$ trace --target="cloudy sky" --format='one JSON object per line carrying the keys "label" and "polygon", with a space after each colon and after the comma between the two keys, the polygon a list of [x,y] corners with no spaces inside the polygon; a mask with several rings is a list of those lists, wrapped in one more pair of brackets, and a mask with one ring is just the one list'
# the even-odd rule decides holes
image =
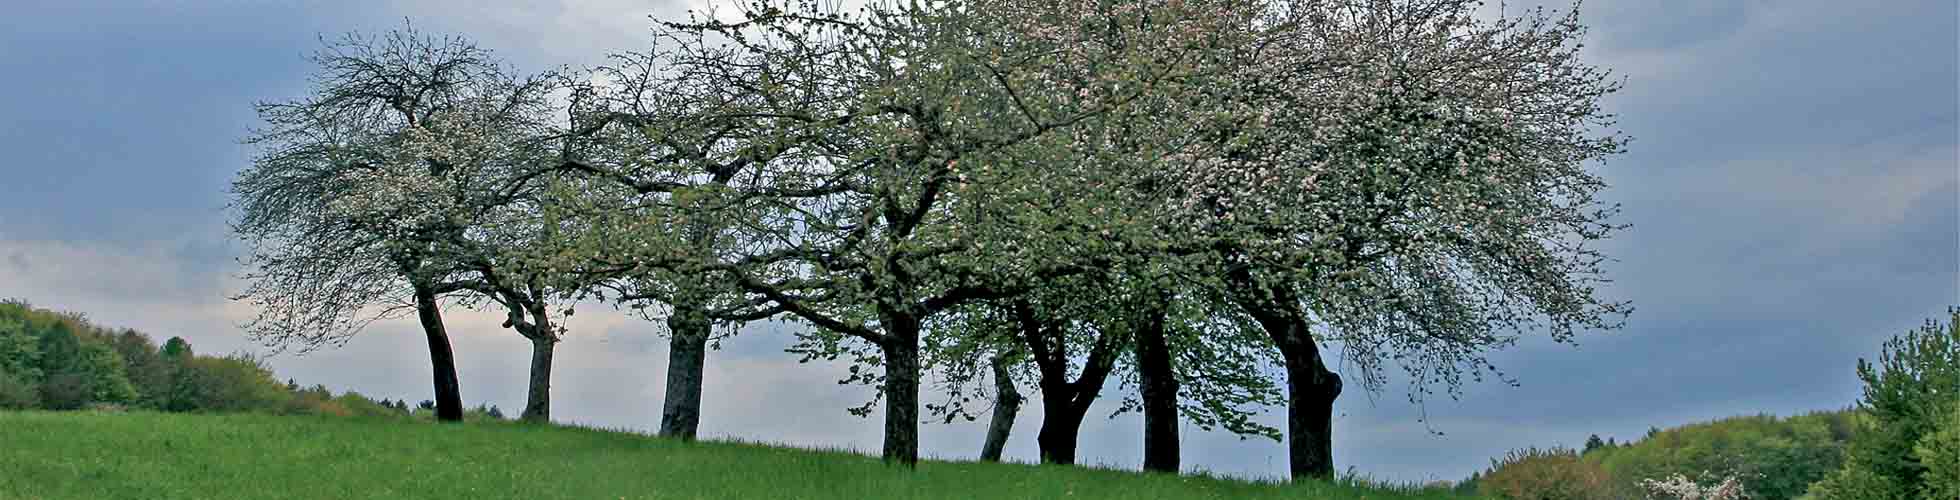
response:
{"label": "cloudy sky", "polygon": [[[1608,245],[1617,282],[1606,293],[1638,306],[1625,330],[1584,336],[1576,347],[1532,340],[1496,357],[1521,388],[1492,383],[1465,388],[1462,400],[1430,402],[1424,422],[1398,386],[1374,397],[1352,390],[1337,407],[1337,466],[1397,480],[1460,479],[1512,446],[1579,445],[1588,434],[1634,439],[1648,429],[1743,413],[1787,414],[1848,406],[1859,394],[1851,367],[1884,339],[1960,303],[1960,173],[1956,6],[1951,0],[1826,1],[1592,0],[1585,6],[1590,58],[1626,77],[1626,90],[1608,102],[1634,140],[1630,153],[1601,166],[1631,228]],[[254,123],[253,101],[293,99],[307,91],[307,55],[323,35],[390,29],[406,19],[426,30],[469,35],[524,69],[583,64],[646,43],[647,15],[673,17],[705,0],[542,2],[488,8],[468,2],[127,1],[11,1],[0,34],[0,287],[0,294],[162,336],[184,336],[204,353],[254,349],[235,326],[253,312],[225,297],[239,290],[238,244],[226,234],[226,184],[252,154],[237,142]],[[794,363],[781,327],[736,336],[709,358],[705,435],[876,451],[879,421],[846,415],[869,391],[832,384],[843,366]],[[644,321],[589,306],[576,316],[558,358],[554,415],[565,422],[635,429],[656,427],[665,361],[664,340]],[[390,398],[429,398],[427,354],[412,322],[379,323],[341,349],[272,359],[279,376]],[[487,314],[450,311],[466,401],[521,408],[528,345]],[[1186,466],[1250,477],[1284,474],[1285,451],[1275,442],[1196,433],[1186,435]],[[1140,462],[1139,419],[1128,417],[1087,423],[1082,453],[1087,462],[1134,468]],[[976,456],[984,424],[925,426],[924,452],[941,457]],[[1009,458],[1034,460],[1038,407],[1019,420]]]}

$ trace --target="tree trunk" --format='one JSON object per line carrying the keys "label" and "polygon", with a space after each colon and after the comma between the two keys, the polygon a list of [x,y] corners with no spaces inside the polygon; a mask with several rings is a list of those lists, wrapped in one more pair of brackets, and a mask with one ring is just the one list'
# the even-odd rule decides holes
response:
{"label": "tree trunk", "polygon": [[1340,377],[1327,368],[1312,335],[1298,296],[1291,287],[1260,284],[1247,269],[1232,272],[1233,293],[1241,308],[1256,320],[1277,346],[1283,358],[1288,379],[1288,449],[1290,477],[1295,480],[1310,478],[1324,480],[1333,478],[1335,472],[1331,449],[1331,425],[1332,407],[1343,389]]}
{"label": "tree trunk", "polygon": [[1280,300],[1265,303],[1258,307],[1246,307],[1248,311],[1275,342],[1283,357],[1288,378],[1288,446],[1291,477],[1296,480],[1304,478],[1331,479],[1334,474],[1331,446],[1331,422],[1332,408],[1342,389],[1341,378],[1326,367],[1297,302],[1288,294],[1281,293]]}
{"label": "tree trunk", "polygon": [[555,346],[559,340],[555,335],[550,334],[548,329],[541,329],[541,333],[530,339],[533,344],[533,355],[531,361],[527,403],[520,419],[529,423],[548,423],[550,419],[550,382]]}
{"label": "tree trunk", "polygon": [[885,381],[883,387],[885,402],[885,425],[882,458],[887,464],[896,463],[909,467],[915,467],[918,459],[918,403],[920,371],[919,334],[921,325],[917,317],[906,314],[883,314],[888,337],[880,346],[886,365]]}
{"label": "tree trunk", "polygon": [[1143,311],[1137,324],[1136,356],[1144,424],[1143,467],[1145,471],[1177,473],[1180,468],[1178,397],[1178,383],[1172,369],[1169,349],[1165,335],[1166,303],[1156,302]]}
{"label": "tree trunk", "polygon": [[437,420],[445,422],[461,422],[463,412],[458,377],[450,341],[445,329],[435,294],[429,284],[413,284],[415,305],[418,318],[424,330],[430,352],[433,372],[433,382],[437,411]]}
{"label": "tree trunk", "polygon": [[1052,464],[1074,464],[1076,460],[1080,426],[1085,416],[1089,405],[1085,404],[1075,404],[1073,397],[1064,396],[1052,397],[1044,389],[1043,406],[1043,421],[1037,437],[1042,462]]}
{"label": "tree trunk", "polygon": [[1128,330],[1100,332],[1084,363],[1080,374],[1072,381],[1068,378],[1069,360],[1066,326],[1064,322],[1043,319],[1030,301],[1020,300],[1011,307],[1021,336],[1037,365],[1044,413],[1042,425],[1037,437],[1042,463],[1071,464],[1075,462],[1080,425],[1089,408],[1098,397],[1101,389],[1112,370],[1121,345],[1129,341]]}
{"label": "tree trunk", "polygon": [[[659,434],[692,442],[698,437],[707,343],[712,334],[713,323],[709,317],[707,274],[697,274],[682,282],[679,290],[671,299],[671,311],[666,322],[670,332],[669,358]],[[707,217],[691,217],[687,227],[689,245],[698,259],[713,260],[714,240],[718,232]],[[711,171],[711,185],[725,186],[740,169],[724,169],[717,171]]]}
{"label": "tree trunk", "polygon": [[1332,479],[1335,471],[1331,451],[1331,418],[1333,405],[1341,390],[1341,379],[1325,367],[1310,339],[1302,348],[1282,349],[1288,375],[1288,447],[1291,478],[1295,480],[1305,478]]}
{"label": "tree trunk", "polygon": [[711,327],[701,306],[688,304],[675,304],[667,323],[671,333],[669,359],[659,434],[687,441],[696,439],[698,430],[706,350]]}
{"label": "tree trunk", "polygon": [[988,462],[999,462],[1023,398],[1016,388],[1009,371],[1009,359],[1003,354],[996,354],[992,361],[992,370],[996,388],[996,401],[981,454],[980,460]]}

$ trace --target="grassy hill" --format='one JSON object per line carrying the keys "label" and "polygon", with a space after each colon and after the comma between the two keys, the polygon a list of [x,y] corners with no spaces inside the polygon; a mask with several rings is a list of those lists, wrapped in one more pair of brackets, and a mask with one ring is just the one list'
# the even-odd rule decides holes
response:
{"label": "grassy hill", "polygon": [[1167,476],[1074,467],[924,461],[915,472],[886,467],[875,458],[847,453],[728,443],[684,443],[623,432],[492,423],[451,426],[405,420],[294,416],[0,411],[0,498],[676,498],[785,498],[808,499],[919,498],[1037,498],[1048,499],[1263,498],[1378,499],[1460,498],[1447,493],[1320,483],[1285,485],[1189,476]]}

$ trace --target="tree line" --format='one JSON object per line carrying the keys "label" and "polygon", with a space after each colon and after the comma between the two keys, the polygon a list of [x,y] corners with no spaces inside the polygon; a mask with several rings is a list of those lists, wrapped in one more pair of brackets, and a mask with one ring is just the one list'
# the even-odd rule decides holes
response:
{"label": "tree line", "polygon": [[[1138,388],[1118,409],[1143,414],[1146,470],[1178,471],[1179,422],[1286,441],[1292,477],[1331,477],[1334,403],[1351,386],[1377,392],[1393,377],[1407,378],[1412,402],[1502,373],[1485,356],[1531,334],[1567,342],[1583,331],[1618,328],[1631,306],[1602,298],[1599,241],[1621,230],[1594,167],[1626,144],[1599,102],[1620,84],[1579,54],[1585,29],[1574,11],[1479,16],[1475,0],[1337,1],[1329,0],[938,0],[835,9],[810,1],[760,1],[731,15],[653,21],[653,44],[598,66],[520,73],[466,38],[403,30],[333,39],[318,53],[308,95],[256,106],[263,124],[246,139],[259,153],[232,183],[234,229],[248,247],[246,300],[260,311],[248,332],[269,345],[307,349],[339,344],[378,318],[414,314],[428,343],[438,419],[456,421],[464,408],[443,308],[494,309],[533,349],[524,421],[549,421],[553,352],[578,301],[606,301],[650,319],[671,341],[659,433],[691,440],[701,422],[702,370],[715,340],[762,319],[803,323],[790,350],[802,360],[842,360],[876,395],[853,413],[883,412],[885,460],[914,465],[921,420],[991,417],[984,456],[996,458],[1023,400],[1044,408],[1037,439],[1043,462],[1073,463],[1079,426],[1110,381]],[[1287,408],[1285,429],[1266,428],[1250,416],[1270,404]]]}
{"label": "tree line", "polygon": [[1861,358],[1855,371],[1863,386],[1863,396],[1852,408],[1779,418],[1767,415],[1733,417],[1662,430],[1655,427],[1642,439],[1622,444],[1591,437],[1583,448],[1523,448],[1493,460],[1491,467],[1456,485],[1458,489],[1506,499],[1573,500],[1665,499],[1670,500],[1943,500],[1960,497],[1960,329],[1960,309],[1953,309],[1944,323],[1936,320],[1886,341],[1876,363]]}
{"label": "tree line", "polygon": [[[302,387],[294,381],[279,382],[262,360],[245,354],[215,356],[195,353],[189,341],[174,336],[159,345],[144,332],[98,326],[81,314],[37,309],[21,299],[0,300],[0,409],[82,410],[86,409],[141,410],[176,412],[249,412],[351,416],[414,416],[418,413],[403,401],[374,400],[352,391],[336,395],[324,386]],[[498,408],[481,406],[469,412],[482,420],[503,418]],[[419,416],[433,416],[433,403],[428,403]]]}

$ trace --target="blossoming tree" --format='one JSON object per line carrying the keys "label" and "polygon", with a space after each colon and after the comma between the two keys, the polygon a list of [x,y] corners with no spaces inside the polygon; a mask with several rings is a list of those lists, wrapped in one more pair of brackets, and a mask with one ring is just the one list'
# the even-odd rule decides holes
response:
{"label": "blossoming tree", "polygon": [[266,126],[247,139],[262,152],[233,182],[235,229],[250,246],[248,287],[240,297],[261,309],[247,330],[264,343],[308,347],[341,343],[374,320],[411,306],[416,311],[431,350],[438,419],[461,420],[460,389],[439,305],[445,297],[488,299],[508,308],[512,327],[535,344],[527,420],[547,420],[551,349],[561,332],[549,319],[551,293],[535,276],[546,269],[523,263],[534,246],[550,240],[530,203],[550,172],[559,170],[557,145],[564,133],[551,123],[553,75],[516,76],[467,39],[430,37],[407,28],[378,36],[349,35],[318,53],[314,94],[299,100],[258,106]]}
{"label": "blossoming tree", "polygon": [[1344,387],[1320,345],[1336,343],[1371,391],[1386,383],[1384,368],[1397,365],[1407,372],[1416,402],[1437,383],[1453,391],[1462,381],[1495,372],[1483,354],[1510,345],[1517,335],[1541,330],[1564,342],[1580,329],[1616,327],[1627,306],[1597,298],[1603,257],[1590,245],[1621,227],[1608,222],[1613,210],[1595,196],[1604,184],[1588,165],[1621,150],[1623,138],[1599,129],[1612,125],[1599,102],[1618,85],[1578,56],[1583,27],[1574,14],[1479,19],[1474,0],[1437,0],[1343,2],[1302,0],[1279,3],[1268,22],[1301,26],[1254,49],[1258,56],[1228,67],[1237,81],[1207,107],[1220,110],[1192,127],[1218,139],[1194,152],[1182,173],[1182,223],[1218,254],[1220,286],[1277,344],[1288,383],[1289,464],[1294,477],[1331,477],[1331,408]]}

